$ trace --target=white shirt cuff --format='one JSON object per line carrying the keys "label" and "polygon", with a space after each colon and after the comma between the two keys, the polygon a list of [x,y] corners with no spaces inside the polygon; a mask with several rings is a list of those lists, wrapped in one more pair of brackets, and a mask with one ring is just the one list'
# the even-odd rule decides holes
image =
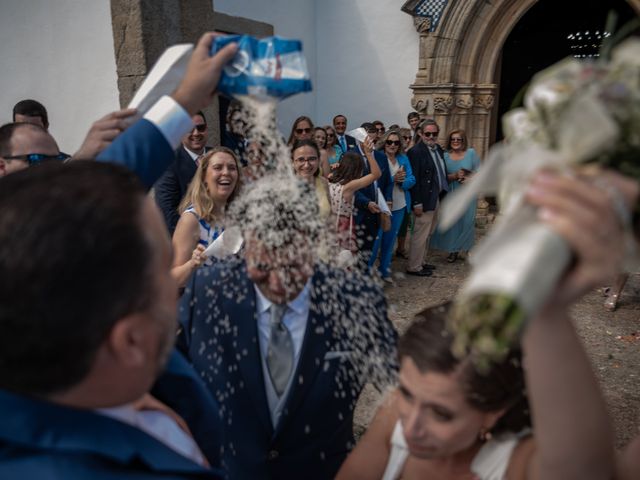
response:
{"label": "white shirt cuff", "polygon": [[173,149],[176,149],[181,143],[181,138],[193,128],[193,123],[187,111],[177,102],[172,97],[165,95],[158,100],[145,114],[144,118],[154,124],[161,132]]}
{"label": "white shirt cuff", "polygon": [[422,203],[418,204],[413,205],[412,209],[413,208],[422,208]]}

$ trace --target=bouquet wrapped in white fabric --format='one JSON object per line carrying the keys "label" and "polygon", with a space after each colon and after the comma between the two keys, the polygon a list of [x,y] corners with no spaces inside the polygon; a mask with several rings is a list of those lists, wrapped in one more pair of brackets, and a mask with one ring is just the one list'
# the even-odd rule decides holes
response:
{"label": "bouquet wrapped in white fabric", "polygon": [[[456,332],[455,351],[460,354],[470,353],[476,357],[480,366],[503,356],[518,337],[529,318],[541,308],[571,261],[572,253],[562,238],[538,220],[535,208],[524,202],[524,195],[530,176],[544,167],[570,173],[575,165],[593,161],[640,180],[640,39],[629,39],[612,50],[611,58],[590,62],[566,59],[535,76],[526,94],[523,108],[511,111],[503,119],[506,141],[494,147],[475,178],[444,201],[440,227],[445,229],[452,225],[477,195],[497,195],[502,215],[488,235],[476,249],[471,259],[473,270],[458,295],[452,321]],[[629,222],[629,214],[617,192],[606,184],[596,186],[609,191],[623,221]],[[634,243],[629,233],[629,269],[635,260]]]}

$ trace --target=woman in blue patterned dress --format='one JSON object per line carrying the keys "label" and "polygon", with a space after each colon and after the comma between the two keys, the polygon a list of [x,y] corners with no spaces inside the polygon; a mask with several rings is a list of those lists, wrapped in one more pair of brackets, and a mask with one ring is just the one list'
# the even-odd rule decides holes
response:
{"label": "woman in blue patterned dress", "polygon": [[[449,133],[444,159],[446,166],[450,192],[454,191],[459,188],[464,182],[469,181],[480,165],[480,160],[474,149],[469,147],[465,131],[461,129],[455,129]],[[438,228],[431,239],[430,247],[449,252],[447,262],[454,263],[460,253],[467,253],[474,246],[476,205],[476,200],[470,205],[464,215],[446,232],[441,232]]]}
{"label": "woman in blue patterned dress", "polygon": [[171,272],[180,287],[184,286],[193,272],[200,266],[212,262],[202,252],[222,233],[226,208],[236,195],[240,185],[238,159],[233,151],[225,147],[215,147],[200,159],[196,172],[182,201],[179,208],[181,215],[172,239],[174,258]]}

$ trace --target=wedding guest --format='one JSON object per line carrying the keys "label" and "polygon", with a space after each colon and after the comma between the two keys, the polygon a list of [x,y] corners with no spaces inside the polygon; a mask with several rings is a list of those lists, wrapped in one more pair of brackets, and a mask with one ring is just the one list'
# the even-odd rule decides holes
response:
{"label": "wedding guest", "polygon": [[[359,253],[359,257],[362,262],[361,267],[366,268],[369,262],[374,243],[377,237],[381,222],[380,214],[381,210],[380,202],[386,202],[391,209],[391,203],[393,187],[393,181],[389,172],[389,168],[383,153],[377,150],[373,150],[373,155],[381,172],[380,176],[372,183],[358,190],[355,195],[355,205],[357,209],[356,219]],[[353,151],[359,153],[364,163],[363,175],[367,175],[370,171],[368,156],[364,150],[364,144],[358,140],[357,147]],[[365,122],[361,126],[367,133],[365,140],[371,141],[373,146],[376,134],[376,130],[372,123]]]}
{"label": "wedding guest", "polygon": [[312,185],[316,194],[320,217],[328,221],[331,212],[331,208],[329,198],[329,185],[325,177],[320,174],[320,151],[317,142],[306,139],[295,141],[292,148],[292,156],[293,168],[296,175],[302,178]]}
{"label": "wedding guest", "polygon": [[224,232],[224,219],[227,206],[234,199],[240,187],[238,156],[229,148],[220,146],[214,148],[202,157],[185,196],[180,203],[179,210],[182,212],[172,239],[173,257],[171,272],[179,287],[183,287],[194,271],[204,264],[211,264],[213,260],[204,255],[204,250]]}
{"label": "wedding guest", "polygon": [[415,184],[415,180],[408,157],[404,154],[404,144],[398,131],[390,130],[380,140],[377,146],[384,151],[393,181],[391,228],[385,232],[380,231],[374,244],[369,266],[373,268],[379,249],[381,252],[379,270],[383,281],[392,284],[390,265],[397,235],[405,216],[411,209],[410,189]]}
{"label": "wedding guest", "polygon": [[[456,190],[465,182],[469,181],[480,165],[480,160],[474,149],[468,146],[468,141],[465,131],[461,129],[454,129],[449,133],[444,158],[450,193]],[[447,262],[452,263],[462,254],[466,256],[473,246],[475,237],[476,201],[473,201],[458,221],[446,231],[442,232],[436,229],[431,240],[430,247],[448,252]]]}
{"label": "wedding guest", "polygon": [[357,272],[346,272],[318,261],[314,243],[324,226],[317,220],[318,212],[308,183],[285,177],[279,179],[264,177],[249,185],[242,198],[234,203],[231,214],[237,219],[246,242],[244,261],[222,262],[197,270],[180,304],[180,322],[183,328],[179,341],[196,369],[219,400],[223,417],[225,446],[222,458],[228,469],[228,478],[237,480],[288,479],[328,480],[333,478],[353,443],[353,414],[357,399],[366,380],[376,385],[376,364],[395,369],[395,360],[391,358],[395,333],[387,317],[384,297],[381,290]]}
{"label": "wedding guest", "polygon": [[293,145],[293,142],[297,140],[308,139],[312,139],[314,126],[310,118],[306,116],[299,116],[294,122],[287,143],[289,146]]}
{"label": "wedding guest", "polygon": [[[421,312],[400,340],[398,349],[401,366],[398,388],[378,411],[371,425],[338,474],[337,479],[373,479],[394,480],[399,478],[500,479],[538,479],[551,480],[612,478],[614,459],[611,430],[605,405],[589,362],[570,318],[570,307],[581,297],[622,266],[623,254],[608,249],[609,241],[622,242],[622,227],[608,195],[588,181],[548,173],[536,176],[526,193],[528,202],[540,209],[540,218],[565,239],[574,252],[576,261],[541,310],[530,322],[521,340],[522,359],[517,346],[501,361],[493,363],[486,374],[478,373],[472,357],[455,358],[451,351],[453,337],[447,320],[448,308],[436,307]],[[602,229],[607,232],[606,236],[592,234]]]}
{"label": "wedding guest", "polygon": [[383,122],[379,120],[375,120],[372,122],[376,130],[376,137],[374,143],[375,144],[377,144],[385,133],[385,127]]}
{"label": "wedding guest", "polygon": [[448,190],[448,185],[444,163],[442,159],[443,152],[437,141],[439,134],[439,125],[433,120],[427,119],[420,125],[420,130],[423,140],[410,149],[407,154],[410,160],[413,173],[416,179],[416,183],[411,191],[412,210],[414,215],[414,226],[411,237],[409,256],[406,273],[415,276],[432,276],[433,265],[423,264],[428,251],[430,239],[437,221],[437,211],[441,200]]}
{"label": "wedding guest", "polygon": [[204,112],[200,111],[191,117],[193,124],[191,131],[182,136],[181,145],[175,152],[175,158],[173,162],[154,186],[156,202],[163,213],[169,233],[173,235],[180,217],[178,209],[180,202],[186,193],[188,187],[195,175],[199,160],[210,148],[206,145],[208,136],[208,126]]}
{"label": "wedding guest", "polygon": [[419,127],[421,120],[420,116],[417,112],[413,111],[407,115],[407,121],[409,125],[411,131],[413,144],[420,142],[422,138]]}
{"label": "wedding guest", "polygon": [[314,127],[314,133],[313,138],[318,147],[320,154],[320,174],[326,178],[330,172],[330,167],[328,159],[329,153],[327,146],[327,134],[326,130],[322,127]]}
{"label": "wedding guest", "polygon": [[337,114],[333,119],[333,124],[337,137],[336,139],[338,144],[342,150],[343,153],[356,148],[356,139],[350,135],[346,135],[347,125],[347,117],[341,114]]}
{"label": "wedding guest", "polygon": [[335,129],[331,126],[328,125],[324,127],[327,136],[326,149],[328,153],[328,160],[330,169],[333,169],[339,161],[340,157],[343,152],[341,147],[337,142],[337,137]]}
{"label": "wedding guest", "polygon": [[13,106],[12,117],[14,123],[20,123],[24,122],[34,124],[41,126],[44,130],[48,131],[49,125],[48,114],[46,108],[38,101],[30,99],[26,99],[18,102]]}
{"label": "wedding guest", "polygon": [[357,152],[348,152],[343,154],[339,165],[331,174],[329,188],[332,211],[336,216],[336,233],[338,237],[339,246],[343,249],[356,253],[359,248],[356,238],[355,200],[356,192],[371,185],[383,174],[374,155],[372,138],[366,138],[361,146],[371,168],[365,172],[365,166],[362,158]]}

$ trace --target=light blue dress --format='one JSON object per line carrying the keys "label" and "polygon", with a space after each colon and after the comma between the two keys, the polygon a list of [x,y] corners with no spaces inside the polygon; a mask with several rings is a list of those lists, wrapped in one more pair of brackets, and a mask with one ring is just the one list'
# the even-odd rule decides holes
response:
{"label": "light blue dress", "polygon": [[[474,200],[469,206],[467,210],[464,214],[450,229],[445,232],[440,231],[439,226],[432,236],[430,243],[430,248],[441,250],[451,253],[456,252],[467,252],[473,247],[475,234],[476,201]],[[452,174],[462,168],[476,172],[480,163],[480,159],[473,148],[468,148],[463,159],[455,161],[450,158],[449,153],[445,151],[444,158],[447,174]],[[461,187],[459,181],[449,182],[449,191],[452,192]]]}

